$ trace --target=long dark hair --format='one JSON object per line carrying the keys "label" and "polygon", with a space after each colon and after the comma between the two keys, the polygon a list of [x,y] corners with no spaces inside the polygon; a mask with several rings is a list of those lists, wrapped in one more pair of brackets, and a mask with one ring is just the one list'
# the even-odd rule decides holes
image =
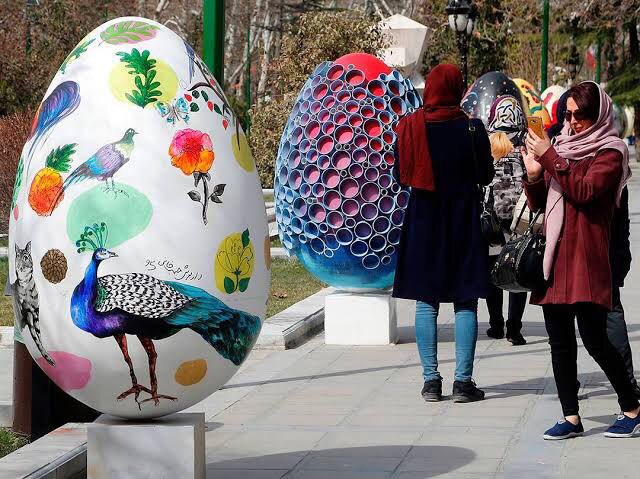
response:
{"label": "long dark hair", "polygon": [[600,91],[594,82],[583,82],[569,89],[568,97],[572,98],[576,103],[579,109],[587,119],[594,123],[598,120],[600,108]]}

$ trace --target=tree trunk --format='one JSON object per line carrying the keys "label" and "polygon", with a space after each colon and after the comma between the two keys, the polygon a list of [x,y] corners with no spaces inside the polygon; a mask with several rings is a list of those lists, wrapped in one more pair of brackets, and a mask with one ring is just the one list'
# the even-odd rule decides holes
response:
{"label": "tree trunk", "polygon": [[142,17],[146,17],[146,0],[138,0],[137,3],[137,12],[138,16]]}
{"label": "tree trunk", "polygon": [[635,104],[634,107],[634,129],[635,139],[636,161],[640,163],[640,108],[640,104]]}
{"label": "tree trunk", "polygon": [[[269,66],[271,62],[272,42],[274,32],[271,28],[270,23],[270,14],[268,13],[264,20],[265,27],[262,33],[263,54],[260,69],[260,74],[257,91],[258,102],[262,100],[265,94],[269,70]],[[268,7],[268,1],[267,3],[267,9]]]}
{"label": "tree trunk", "polygon": [[631,62],[638,62],[640,54],[640,49],[637,31],[636,21],[634,20],[628,24],[629,38],[629,49]]}

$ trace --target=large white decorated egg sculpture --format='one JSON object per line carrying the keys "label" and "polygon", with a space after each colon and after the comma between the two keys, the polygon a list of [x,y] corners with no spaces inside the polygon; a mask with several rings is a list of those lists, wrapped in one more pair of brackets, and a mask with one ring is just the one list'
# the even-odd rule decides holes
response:
{"label": "large white decorated egg sculpture", "polygon": [[106,23],[87,35],[69,55],[53,79],[36,114],[18,169],[10,225],[9,272],[14,294],[17,328],[30,352],[45,373],[65,391],[98,411],[128,418],[145,418],[166,415],[193,405],[220,388],[239,368],[257,339],[264,316],[269,283],[268,232],[262,194],[256,169],[244,134],[218,84],[190,46],[168,28],[143,18],[119,18]]}

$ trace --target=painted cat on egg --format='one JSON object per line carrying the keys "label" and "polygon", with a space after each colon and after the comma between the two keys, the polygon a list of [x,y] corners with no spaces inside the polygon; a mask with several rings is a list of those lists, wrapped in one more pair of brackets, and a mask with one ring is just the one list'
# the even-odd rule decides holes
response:
{"label": "painted cat on egg", "polygon": [[266,309],[270,259],[262,244],[268,242],[266,215],[257,173],[244,133],[219,85],[192,48],[166,27],[144,18],[119,18],[103,24],[85,37],[63,62],[38,109],[29,138],[22,153],[15,184],[10,225],[9,273],[14,295],[16,327],[37,363],[65,391],[98,411],[128,418],[146,418],[170,414],[193,405],[219,388],[237,371],[256,341]]}

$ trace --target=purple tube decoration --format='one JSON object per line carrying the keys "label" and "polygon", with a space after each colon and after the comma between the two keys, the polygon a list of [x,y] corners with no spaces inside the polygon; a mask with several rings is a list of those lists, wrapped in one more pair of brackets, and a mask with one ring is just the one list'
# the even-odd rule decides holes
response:
{"label": "purple tube decoration", "polygon": [[328,188],[334,188],[338,185],[340,180],[340,176],[338,172],[334,169],[326,169],[322,174],[322,181],[324,185]]}
{"label": "purple tube decoration", "polygon": [[355,217],[359,212],[360,206],[357,200],[351,199],[347,199],[343,201],[341,210],[346,216],[351,217]]}
{"label": "purple tube decoration", "polygon": [[338,211],[330,211],[327,216],[327,221],[332,228],[336,229],[341,228],[344,224],[344,218],[342,214]]}
{"label": "purple tube decoration", "polygon": [[340,206],[342,202],[342,198],[338,192],[334,190],[330,190],[325,193],[323,200],[323,202],[327,210],[337,210]]}
{"label": "purple tube decoration", "polygon": [[338,242],[342,245],[348,245],[352,243],[354,238],[352,233],[350,229],[344,228],[340,228],[336,233],[336,238]]}
{"label": "purple tube decoration", "polygon": [[361,257],[365,255],[368,251],[368,246],[365,242],[360,240],[356,240],[351,243],[350,251],[354,256]]}

